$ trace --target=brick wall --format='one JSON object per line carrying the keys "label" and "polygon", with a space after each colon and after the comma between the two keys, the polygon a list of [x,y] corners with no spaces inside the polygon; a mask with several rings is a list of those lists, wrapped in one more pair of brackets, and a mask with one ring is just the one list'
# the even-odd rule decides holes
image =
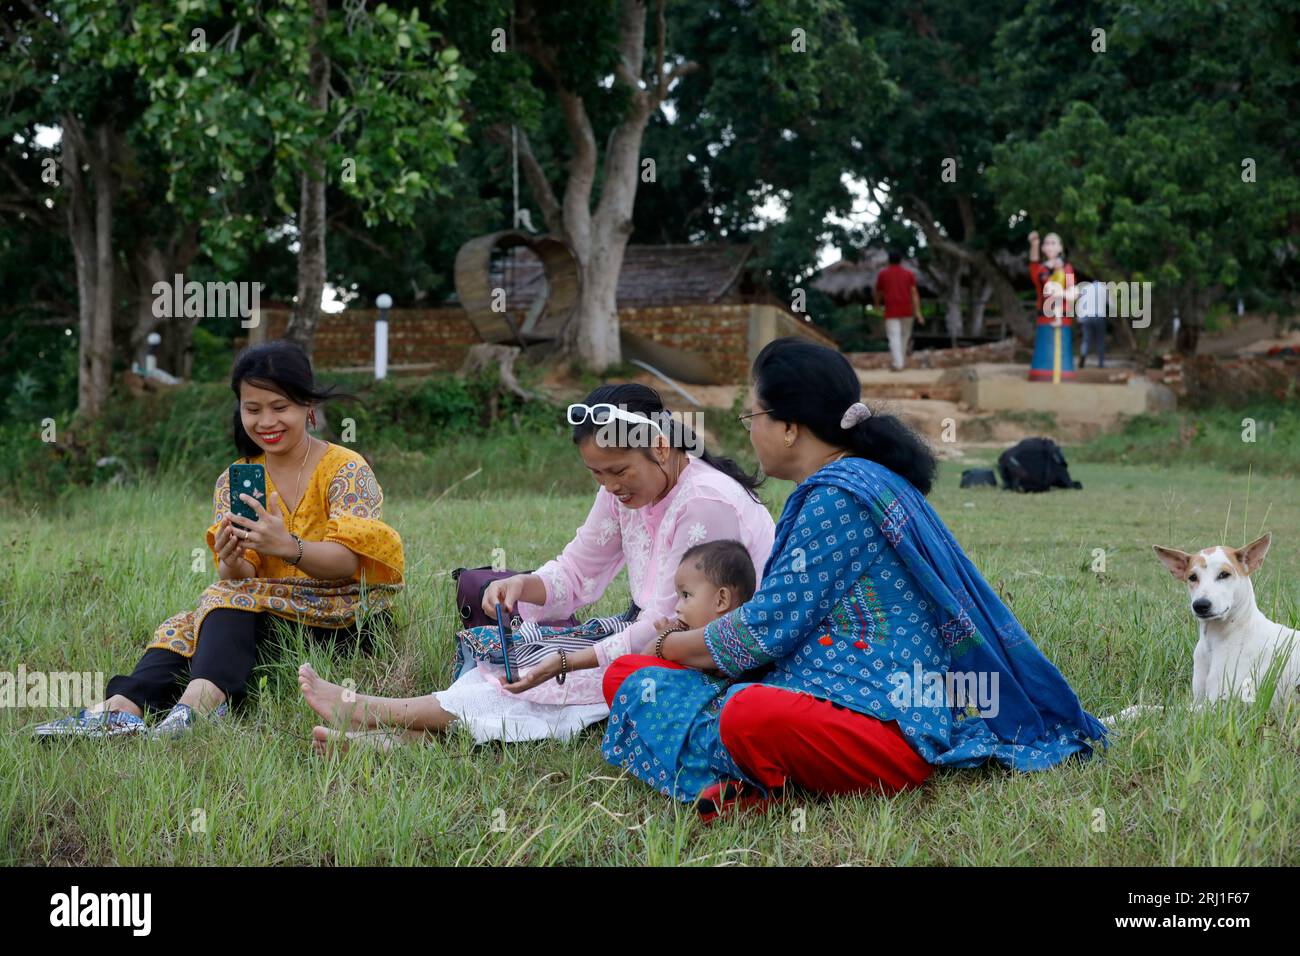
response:
{"label": "brick wall", "polygon": [[1180,400],[1186,399],[1193,408],[1221,403],[1235,408],[1259,399],[1288,400],[1300,393],[1300,356],[1290,355],[1267,356],[1263,355],[1218,356],[1208,355],[1183,356],[1172,354],[1163,357],[1163,368],[1147,370],[1147,378],[1169,386]]}
{"label": "brick wall", "polygon": [[619,311],[620,329],[644,337],[660,345],[699,354],[715,369],[719,380],[729,383],[746,381],[749,367],[747,356],[750,309],[748,305],[733,304],[729,305],[696,305],[626,308]]}
{"label": "brick wall", "polygon": [[[410,371],[453,371],[459,368],[468,349],[479,341],[463,310],[457,307],[436,309],[406,309],[389,311],[388,349],[390,370],[401,373],[404,366],[411,366]],[[323,315],[316,331],[314,350],[314,365],[321,369],[374,368],[374,325],[379,313],[372,309],[348,309],[343,312]],[[263,309],[261,313],[267,340],[281,337],[287,325],[290,313],[287,309]]]}
{"label": "brick wall", "polygon": [[[619,311],[621,329],[664,346],[698,354],[716,370],[719,380],[728,383],[747,382],[754,344],[750,340],[752,319],[756,309],[769,311],[772,307],[735,303],[625,308]],[[480,341],[462,309],[454,307],[432,309],[397,309],[389,311],[389,365],[392,372],[453,371],[459,368],[469,347]],[[343,312],[322,315],[315,337],[314,363],[319,370],[372,369],[376,309],[350,309]],[[265,340],[281,338],[291,315],[288,309],[266,308],[261,311]],[[793,321],[773,324],[779,334],[799,334],[831,346],[835,343],[810,326]],[[512,313],[516,321],[522,321],[522,313]]]}

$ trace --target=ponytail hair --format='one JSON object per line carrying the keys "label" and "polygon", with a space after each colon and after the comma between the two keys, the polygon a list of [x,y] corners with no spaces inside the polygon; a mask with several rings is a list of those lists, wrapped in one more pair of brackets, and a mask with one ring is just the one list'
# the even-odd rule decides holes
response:
{"label": "ponytail hair", "polygon": [[310,360],[300,345],[289,340],[277,340],[246,348],[236,358],[231,375],[231,387],[236,399],[233,415],[233,435],[235,446],[241,457],[252,458],[262,454],[263,450],[247,433],[243,426],[240,408],[240,386],[244,383],[276,392],[298,405],[315,405],[334,398],[356,398],[331,386],[319,386],[315,383]]}
{"label": "ponytail hair", "polygon": [[[639,383],[601,384],[583,400],[586,405],[608,404],[647,418],[658,425],[669,446],[692,454],[742,486],[753,500],[759,500],[754,492],[762,484],[763,478],[747,472],[733,459],[712,454],[691,428],[665,408],[660,394],[653,388]],[[624,442],[616,447],[640,448],[649,458],[652,430],[645,426],[629,428],[611,429],[609,433],[615,440]],[[606,426],[594,424],[588,416],[582,423],[573,426],[573,441],[577,445],[592,437]]]}
{"label": "ponytail hair", "polygon": [[846,429],[840,426],[846,411],[861,399],[861,383],[847,359],[837,351],[802,339],[787,337],[774,340],[762,349],[752,364],[756,398],[774,419],[808,428],[823,441],[835,447],[848,449],[851,455],[876,462],[904,478],[925,495],[932,489],[938,463],[928,444],[897,416],[875,412]]}

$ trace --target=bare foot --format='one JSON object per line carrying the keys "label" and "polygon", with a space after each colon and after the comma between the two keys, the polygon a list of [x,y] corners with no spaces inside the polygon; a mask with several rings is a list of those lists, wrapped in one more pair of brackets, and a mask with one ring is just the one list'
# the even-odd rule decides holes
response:
{"label": "bare foot", "polygon": [[320,716],[327,721],[358,729],[369,727],[363,708],[359,707],[360,697],[355,691],[325,680],[307,663],[302,663],[298,672],[300,689],[308,705]]}
{"label": "bare foot", "polygon": [[350,743],[342,732],[319,725],[312,728],[312,742],[313,750],[319,755],[328,756],[334,753],[341,753],[347,750]]}
{"label": "bare foot", "polygon": [[342,732],[326,727],[317,725],[312,732],[313,750],[323,756],[344,752],[354,745],[372,747],[386,752],[403,743],[413,735],[394,730],[374,730]]}

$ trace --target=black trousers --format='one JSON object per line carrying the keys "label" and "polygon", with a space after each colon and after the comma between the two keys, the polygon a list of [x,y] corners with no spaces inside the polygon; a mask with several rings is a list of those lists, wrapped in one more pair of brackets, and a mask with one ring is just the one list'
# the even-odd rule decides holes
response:
{"label": "black trousers", "polygon": [[[268,662],[279,645],[272,635],[278,620],[280,626],[292,628],[292,624],[270,614],[219,607],[209,612],[203,619],[195,653],[190,659],[169,649],[148,648],[131,674],[114,676],[106,686],[106,699],[120,694],[147,711],[167,711],[178,701],[187,683],[195,679],[206,679],[218,687],[233,706],[246,696],[247,685],[256,664]],[[368,651],[372,635],[369,628],[358,630],[354,625],[338,629],[311,627],[305,628],[314,641],[328,645],[333,652],[354,644]]]}

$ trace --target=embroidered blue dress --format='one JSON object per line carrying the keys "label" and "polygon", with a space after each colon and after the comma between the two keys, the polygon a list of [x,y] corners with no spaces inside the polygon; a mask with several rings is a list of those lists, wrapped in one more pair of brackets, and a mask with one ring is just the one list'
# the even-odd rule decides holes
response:
{"label": "embroidered blue dress", "polygon": [[823,468],[796,487],[785,506],[758,591],[751,600],[705,627],[705,643],[722,676],[655,667],[633,671],[616,692],[602,749],[604,757],[666,794],[688,802],[720,779],[744,779],[757,786],[734,761],[719,738],[719,715],[729,698],[755,682],[742,676],[767,664],[771,669],[756,682],[810,695],[898,725],[912,747],[927,763],[966,768],[992,760],[1019,770],[1042,770],[1076,754],[1091,755],[1090,741],[1105,741],[1104,726],[1082,709],[1075,694],[980,575],[921,494],[910,483],[877,463],[848,457]]}

